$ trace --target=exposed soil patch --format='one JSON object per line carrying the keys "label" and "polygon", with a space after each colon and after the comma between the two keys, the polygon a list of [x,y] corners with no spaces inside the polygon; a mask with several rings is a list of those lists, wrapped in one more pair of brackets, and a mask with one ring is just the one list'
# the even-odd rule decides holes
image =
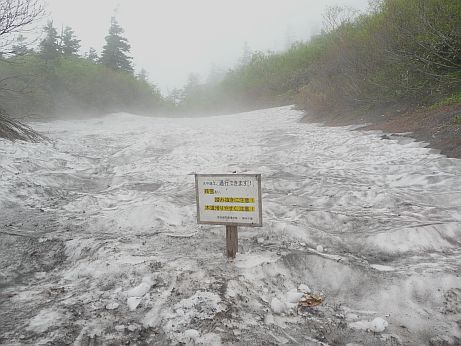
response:
{"label": "exposed soil patch", "polygon": [[461,158],[461,104],[445,106],[434,109],[428,109],[416,110],[405,107],[401,109],[394,108],[360,113],[356,111],[346,110],[340,113],[316,114],[312,114],[308,113],[303,120],[307,122],[320,122],[330,126],[342,126],[356,124],[370,124],[360,129],[371,130],[381,130],[388,133],[412,133],[409,135],[419,141],[428,142],[432,148],[441,150],[441,153],[449,157],[457,158]]}

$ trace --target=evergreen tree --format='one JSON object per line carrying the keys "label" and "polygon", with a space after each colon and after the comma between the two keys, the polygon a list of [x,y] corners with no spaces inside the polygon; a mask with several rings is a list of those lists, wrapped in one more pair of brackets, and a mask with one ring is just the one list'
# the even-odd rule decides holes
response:
{"label": "evergreen tree", "polygon": [[76,38],[74,31],[68,26],[66,26],[63,31],[61,37],[61,50],[63,55],[66,56],[74,56],[78,55],[78,52],[80,48],[80,40]]}
{"label": "evergreen tree", "polygon": [[91,47],[90,47],[89,51],[86,54],[86,59],[92,62],[96,63],[99,59],[98,55],[95,49]]}
{"label": "evergreen tree", "polygon": [[112,17],[108,36],[105,37],[106,43],[103,48],[101,57],[100,62],[106,66],[115,70],[119,70],[126,71],[132,73],[133,69],[131,62],[132,58],[128,55],[130,51],[130,46],[127,39],[121,35],[125,32],[118,23],[114,16]]}
{"label": "evergreen tree", "polygon": [[49,21],[45,27],[44,26],[45,37],[40,43],[40,53],[45,61],[53,60],[57,58],[61,55],[61,48],[58,39],[59,39],[57,31],[54,27],[52,21]]}

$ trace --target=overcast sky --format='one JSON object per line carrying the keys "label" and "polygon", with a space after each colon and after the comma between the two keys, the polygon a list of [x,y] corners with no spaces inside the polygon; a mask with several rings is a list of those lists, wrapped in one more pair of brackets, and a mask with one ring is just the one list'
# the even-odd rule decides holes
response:
{"label": "overcast sky", "polygon": [[111,16],[115,15],[123,28],[132,48],[131,52],[136,69],[143,67],[148,71],[150,80],[155,83],[165,92],[174,88],[183,86],[190,72],[197,73],[205,80],[212,65],[226,69],[233,66],[242,54],[245,41],[252,50],[283,50],[289,41],[306,40],[311,34],[320,31],[322,23],[322,14],[328,6],[336,5],[352,7],[359,10],[367,8],[368,0],[47,0],[47,9],[56,26],[67,25],[71,26],[82,41],[82,51],[87,51],[89,47],[94,47],[100,53],[110,22]]}

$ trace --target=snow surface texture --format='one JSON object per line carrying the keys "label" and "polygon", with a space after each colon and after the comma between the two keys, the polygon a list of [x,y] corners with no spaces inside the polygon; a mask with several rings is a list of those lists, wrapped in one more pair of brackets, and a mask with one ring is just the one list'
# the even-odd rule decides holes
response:
{"label": "snow surface texture", "polygon": [[[128,114],[116,114],[99,119],[33,124],[55,142],[37,144],[0,142],[0,311],[0,343],[21,344],[47,343],[84,345],[137,343],[158,344],[180,343],[189,344],[334,344],[391,345],[456,344],[460,342],[461,298],[460,262],[461,258],[461,161],[441,156],[408,139],[382,140],[378,132],[364,132],[300,123],[301,112],[284,107],[226,116],[176,119],[140,117]],[[264,228],[239,230],[240,246],[236,262],[229,262],[224,255],[224,227],[196,225],[193,173],[230,173],[262,173]],[[325,302],[316,308],[298,311],[296,299],[309,292],[323,292]]]}

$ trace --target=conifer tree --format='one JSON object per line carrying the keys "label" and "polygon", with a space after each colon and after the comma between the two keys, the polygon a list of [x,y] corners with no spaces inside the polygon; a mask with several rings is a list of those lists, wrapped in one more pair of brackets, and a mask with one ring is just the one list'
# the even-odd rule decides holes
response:
{"label": "conifer tree", "polygon": [[91,47],[90,48],[86,55],[86,59],[92,62],[96,63],[99,59],[98,55],[95,49]]}
{"label": "conifer tree", "polygon": [[56,29],[53,25],[53,21],[49,21],[45,27],[44,26],[45,37],[40,43],[40,53],[44,60],[47,61],[53,60],[57,58],[61,55],[61,48],[59,42],[59,37]]}
{"label": "conifer tree", "polygon": [[61,50],[63,55],[66,56],[74,56],[78,55],[78,52],[80,48],[80,40],[76,38],[74,31],[68,26],[66,26],[63,31],[61,37]]}
{"label": "conifer tree", "polygon": [[120,70],[132,73],[133,69],[131,62],[132,58],[128,55],[131,47],[126,38],[121,35],[125,32],[118,23],[114,16],[111,19],[111,25],[109,30],[109,34],[105,37],[106,43],[103,48],[102,54],[100,60],[100,62],[106,66],[115,70]]}

